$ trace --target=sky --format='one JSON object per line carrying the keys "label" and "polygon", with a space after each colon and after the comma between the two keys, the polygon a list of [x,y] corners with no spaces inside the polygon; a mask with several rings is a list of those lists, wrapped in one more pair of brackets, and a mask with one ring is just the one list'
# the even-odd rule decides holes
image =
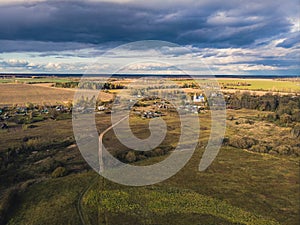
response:
{"label": "sky", "polygon": [[[255,0],[251,1],[237,0],[226,1],[222,0],[154,0],[150,1],[136,0],[96,0],[66,1],[44,0],[0,0],[0,73],[84,73],[88,71],[94,73],[109,73],[113,71],[128,73],[144,73],[177,74],[180,67],[187,73],[199,74],[210,72],[214,74],[285,75],[300,75],[300,0]],[[139,62],[145,58],[150,62]]]}

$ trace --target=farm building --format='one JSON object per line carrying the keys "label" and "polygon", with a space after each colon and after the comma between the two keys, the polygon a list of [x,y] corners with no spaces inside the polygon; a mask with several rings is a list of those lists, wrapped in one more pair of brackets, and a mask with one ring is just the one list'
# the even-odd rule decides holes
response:
{"label": "farm building", "polygon": [[205,97],[201,94],[199,96],[195,93],[193,97],[193,102],[202,103],[206,102],[205,101]]}

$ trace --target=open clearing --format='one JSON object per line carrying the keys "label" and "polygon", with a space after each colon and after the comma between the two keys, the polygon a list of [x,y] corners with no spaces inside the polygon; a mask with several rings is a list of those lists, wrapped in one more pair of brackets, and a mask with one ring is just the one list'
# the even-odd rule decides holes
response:
{"label": "open clearing", "polygon": [[[249,90],[256,91],[266,91],[277,92],[300,93],[300,80],[296,81],[288,80],[290,81],[285,80],[285,81],[280,80],[262,79],[218,79],[219,83],[224,85],[228,87],[226,88],[233,89]],[[241,82],[249,84],[251,86],[242,86],[238,85],[238,83],[242,83]]]}
{"label": "open clearing", "polygon": [[[16,104],[23,105],[29,102],[36,104],[51,104],[49,105],[60,103],[65,103],[73,100],[74,94],[76,89],[55,88],[44,85],[40,86],[41,84],[37,85],[25,84],[5,84],[1,83],[0,86],[0,105],[4,106]],[[101,92],[100,97],[103,101],[111,99],[112,95],[108,93]]]}
{"label": "open clearing", "polygon": [[[299,155],[283,155],[249,151],[245,148],[225,144],[210,167],[204,172],[199,172],[198,167],[210,134],[210,113],[199,114],[201,129],[198,145],[192,158],[177,174],[165,181],[148,187],[130,188],[105,180],[90,170],[76,146],[72,130],[71,114],[64,115],[56,120],[50,119],[34,122],[30,126],[8,122],[10,130],[0,130],[0,146],[1,160],[9,163],[3,165],[0,175],[0,219],[2,207],[9,210],[8,224],[80,224],[76,203],[80,203],[87,224],[152,224],[198,225],[203,224],[237,225],[242,224],[276,224],[299,225]],[[274,148],[280,145],[295,145],[300,142],[291,135],[291,127],[279,125],[264,119],[271,112],[245,109],[237,110],[228,110],[227,111],[227,125],[226,136],[229,141],[244,137],[249,137],[259,141],[254,147],[261,144]],[[51,87],[54,81],[48,83],[22,84],[0,84],[0,105],[24,104],[28,102],[43,104],[52,104],[72,100],[76,89],[60,88]],[[169,152],[176,146],[180,135],[180,125],[175,112],[167,111],[163,117],[167,125],[168,132],[163,142],[153,152],[134,155],[139,160],[131,162],[126,158],[129,149],[118,141],[112,129],[104,136],[103,141],[109,152],[120,159],[139,166],[151,165],[160,162],[169,156]],[[130,123],[132,131],[138,138],[145,139],[151,134],[149,130],[149,121],[136,114],[140,110],[151,110],[152,105],[144,105],[132,112]],[[250,80],[252,86],[227,86],[227,90],[238,91],[248,87],[267,88],[279,80]],[[95,119],[99,134],[111,125],[110,115],[103,112],[96,115]],[[17,201],[3,201],[4,191],[9,191],[13,187],[18,187]],[[64,168],[67,172],[60,177],[52,176],[57,168]],[[112,99],[113,94],[101,93],[100,98]],[[238,79],[225,79],[219,82],[238,83]],[[195,93],[197,89],[185,88],[186,93]],[[290,81],[279,81],[286,84],[290,82],[297,86],[297,83]],[[276,90],[267,90],[258,92],[276,92]],[[263,87],[265,81],[272,83]],[[112,90],[115,95],[121,90]],[[82,202],[79,197],[82,193]],[[86,187],[90,187],[85,193]]]}
{"label": "open clearing", "polygon": [[[299,158],[288,156],[276,156],[258,153],[254,154],[244,150],[227,146],[223,146],[213,164],[204,172],[198,172],[198,165],[209,136],[210,122],[207,114],[200,114],[202,132],[197,149],[188,164],[177,174],[164,182],[145,188],[130,188],[99,178],[97,183],[83,196],[83,210],[90,224],[152,224],[180,224],[184,225],[213,224],[235,225],[240,224],[283,224],[294,225],[299,224]],[[82,171],[82,173],[72,172],[67,177],[49,178],[42,182],[36,182],[19,195],[19,201],[10,214],[9,224],[80,224],[75,205],[79,195],[91,182],[97,174]],[[86,165],[77,148],[72,148],[68,145],[48,152],[44,148],[35,154],[31,154],[30,160],[17,170],[11,170],[11,174],[2,174],[12,178],[16,176],[27,176],[31,174],[43,176],[44,166],[37,162],[44,160],[58,162],[70,171],[79,171],[75,169]],[[0,147],[5,152],[7,142],[22,145],[24,137],[39,137],[44,144],[45,140],[50,143],[55,141],[59,143],[72,135],[71,120],[62,120],[54,121],[49,120],[35,123],[35,127],[25,130],[2,131]],[[238,132],[252,132],[260,122],[252,125],[251,129],[246,129],[248,125],[236,125],[232,121],[228,121],[227,135],[231,136]],[[238,121],[250,117],[254,117],[261,112],[253,110],[229,110],[228,114],[234,116]],[[139,138],[146,137],[145,127],[148,121],[138,118],[133,118],[133,133],[140,133]],[[174,117],[167,118],[167,123],[171,129],[172,138],[166,139],[165,146],[171,145],[176,141],[174,137],[179,131],[177,121]],[[97,126],[99,122],[99,133],[109,126],[109,115],[103,114],[100,118],[96,117]],[[136,166],[153,164],[163,160],[167,156],[157,156],[136,162]],[[277,135],[271,125],[265,132],[254,134],[266,138],[278,139]],[[123,150],[115,140],[114,134],[108,135],[105,139],[108,148],[112,147]],[[144,209],[150,204],[150,211]],[[282,128],[283,132],[288,133],[286,129]]]}
{"label": "open clearing", "polygon": [[34,83],[58,83],[67,82],[71,80],[70,78],[64,78],[50,77],[36,78],[32,78],[28,77],[30,78],[4,78],[0,79],[0,83]]}
{"label": "open clearing", "polygon": [[[278,93],[300,93],[300,82],[299,78],[281,80],[277,79],[253,79],[231,78],[215,78],[213,80],[218,82],[221,88],[225,91],[230,90],[230,91],[243,90],[255,91],[263,92],[262,94],[267,92]],[[175,82],[180,85],[195,83],[195,81],[190,79],[179,79]],[[196,79],[197,83],[203,83],[201,84],[209,83],[209,79],[205,78],[201,79]]]}
{"label": "open clearing", "polygon": [[66,102],[73,99],[74,91],[53,89],[49,87],[43,87],[35,86],[27,84],[0,84],[0,103],[1,105],[24,104],[28,102],[39,104],[55,104],[59,102]]}

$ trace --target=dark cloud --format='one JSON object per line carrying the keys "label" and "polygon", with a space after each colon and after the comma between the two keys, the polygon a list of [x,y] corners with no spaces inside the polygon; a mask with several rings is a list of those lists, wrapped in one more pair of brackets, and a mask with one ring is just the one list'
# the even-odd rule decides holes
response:
{"label": "dark cloud", "polygon": [[289,37],[285,40],[277,45],[277,47],[290,48],[298,45],[299,47],[300,45],[300,33],[298,32],[294,32],[296,33],[292,33],[290,37]]}
{"label": "dark cloud", "polygon": [[51,51],[60,51],[73,50],[85,48],[90,48],[96,46],[94,45],[85,43],[67,42],[55,42],[35,41],[29,40],[31,41],[17,40],[1,40],[0,38],[0,53],[5,52],[29,52],[40,51],[44,52]]}
{"label": "dark cloud", "polygon": [[[279,1],[240,1],[234,0],[232,1],[188,1],[184,2],[170,1],[160,4],[155,2],[142,4],[141,2],[123,3],[68,1],[53,1],[25,4],[12,4],[0,6],[0,52],[15,51],[47,51],[80,49],[87,46],[113,42],[123,43],[133,41],[154,39],[168,41],[183,44],[190,44],[205,47],[230,47],[243,46],[252,44],[257,40],[288,32],[292,28],[287,16],[287,12],[283,11]],[[286,47],[291,45],[282,43]]]}

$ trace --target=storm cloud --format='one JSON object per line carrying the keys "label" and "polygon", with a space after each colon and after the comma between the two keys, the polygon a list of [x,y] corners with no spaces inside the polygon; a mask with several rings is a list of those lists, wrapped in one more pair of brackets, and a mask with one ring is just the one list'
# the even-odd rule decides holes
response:
{"label": "storm cloud", "polygon": [[[70,71],[81,72],[85,70],[88,61],[102,55],[108,50],[123,44],[144,40],[159,40],[175,43],[188,48],[192,52],[187,54],[179,47],[159,47],[159,54],[171,57],[183,57],[188,62],[190,58],[202,60],[211,65],[220,73],[229,73],[244,70],[256,72],[260,69],[268,71],[285,71],[282,73],[299,73],[300,42],[299,29],[299,0],[272,0],[260,1],[232,0],[228,1],[218,0],[154,0],[150,1],[132,0],[118,0],[52,1],[48,0],[10,1],[3,0],[0,4],[0,71],[13,71],[17,69],[36,71],[66,72]],[[146,46],[139,46],[141,52],[152,54],[151,49],[142,49]],[[190,69],[196,71],[197,67],[191,64]],[[129,57],[126,52],[124,57]]]}
{"label": "storm cloud", "polygon": [[[110,42],[126,42],[151,39],[168,41],[180,44],[190,44],[202,46],[216,47],[241,46],[253,44],[257,40],[288,32],[292,25],[279,3],[275,1],[254,1],[250,3],[236,0],[232,1],[186,1],[185,5],[181,2],[149,4],[143,4],[139,2],[122,3],[79,1],[57,1],[33,2],[24,4],[8,4],[0,6],[0,40],[31,41],[39,41],[42,50],[42,42],[60,42],[94,44]],[[7,46],[1,51],[8,51],[11,49]]]}

